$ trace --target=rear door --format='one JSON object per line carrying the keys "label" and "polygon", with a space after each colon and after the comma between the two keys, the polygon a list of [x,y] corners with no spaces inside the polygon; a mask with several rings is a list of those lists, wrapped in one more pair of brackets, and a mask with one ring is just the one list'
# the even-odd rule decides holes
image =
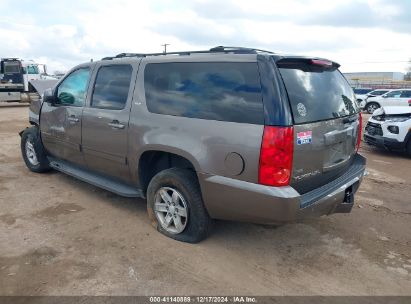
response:
{"label": "rear door", "polygon": [[411,90],[404,90],[401,95],[400,98],[399,105],[402,106],[411,106]]}
{"label": "rear door", "polygon": [[128,166],[127,156],[129,119],[133,92],[138,65],[137,60],[135,65],[121,63],[103,62],[96,66],[96,73],[93,90],[90,100],[89,106],[85,108],[83,114],[82,137],[82,146],[84,157],[88,167],[93,170],[127,181],[130,177]]}
{"label": "rear door", "polygon": [[358,133],[359,119],[358,109],[353,91],[338,69],[338,65],[329,61],[291,58],[277,61],[277,65],[286,88],[294,121],[294,150],[293,171],[291,183],[300,193],[304,193],[329,182],[344,172],[351,163],[356,152],[356,145]]}
{"label": "rear door", "polygon": [[394,90],[382,96],[381,102],[380,102],[382,106],[397,106],[401,105],[401,94],[404,92],[401,90]]}

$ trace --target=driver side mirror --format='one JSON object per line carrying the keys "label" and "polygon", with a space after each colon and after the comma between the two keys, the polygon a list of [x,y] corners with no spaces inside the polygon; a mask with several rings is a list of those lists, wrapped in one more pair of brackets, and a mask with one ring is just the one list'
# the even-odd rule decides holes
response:
{"label": "driver side mirror", "polygon": [[55,105],[57,103],[57,99],[54,95],[52,89],[48,89],[44,91],[43,97],[43,101],[51,105]]}
{"label": "driver side mirror", "polygon": [[385,95],[382,95],[382,98],[387,98],[389,96]]}

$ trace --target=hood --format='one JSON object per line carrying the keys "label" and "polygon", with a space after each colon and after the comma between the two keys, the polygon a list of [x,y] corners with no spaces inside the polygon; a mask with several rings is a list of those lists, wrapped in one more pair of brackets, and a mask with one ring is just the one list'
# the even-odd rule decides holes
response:
{"label": "hood", "polygon": [[374,111],[373,115],[371,116],[377,116],[385,113],[386,115],[405,114],[411,114],[411,106],[385,106]]}

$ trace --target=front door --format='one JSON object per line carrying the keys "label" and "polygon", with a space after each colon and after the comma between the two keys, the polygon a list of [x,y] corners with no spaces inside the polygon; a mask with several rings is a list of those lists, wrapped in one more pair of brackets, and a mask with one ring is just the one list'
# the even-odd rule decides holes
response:
{"label": "front door", "polygon": [[133,66],[129,64],[115,64],[105,65],[102,63],[96,67],[97,71],[95,78],[92,96],[90,99],[89,106],[84,109],[83,115],[82,146],[85,160],[89,168],[100,172],[126,181],[130,181],[130,174],[127,162],[128,132],[129,117],[131,104],[135,81],[132,81],[136,76],[138,66]]}
{"label": "front door", "polygon": [[42,108],[40,128],[43,143],[48,152],[55,157],[75,163],[80,165],[84,165],[84,160],[81,151],[81,136],[82,114],[85,102],[88,85],[90,77],[90,68],[86,67],[77,69],[71,73],[59,84],[54,93],[56,101],[54,104],[44,103]]}

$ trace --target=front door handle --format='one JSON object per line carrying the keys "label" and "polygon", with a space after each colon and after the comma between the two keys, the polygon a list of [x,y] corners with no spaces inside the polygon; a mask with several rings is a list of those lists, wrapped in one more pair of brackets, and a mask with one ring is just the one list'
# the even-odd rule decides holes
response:
{"label": "front door handle", "polygon": [[125,125],[120,123],[118,120],[113,120],[112,122],[108,123],[109,126],[116,129],[124,129],[125,127]]}
{"label": "front door handle", "polygon": [[75,117],[77,116],[72,115],[71,116],[70,115],[68,119],[71,123],[75,123],[79,122],[79,118]]}

